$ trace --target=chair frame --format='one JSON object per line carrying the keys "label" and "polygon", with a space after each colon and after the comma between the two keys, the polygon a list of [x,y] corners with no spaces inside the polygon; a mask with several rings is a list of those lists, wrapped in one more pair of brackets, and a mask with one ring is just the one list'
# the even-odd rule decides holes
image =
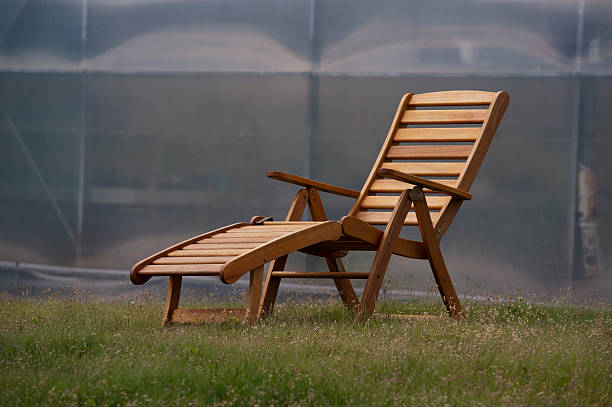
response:
{"label": "chair frame", "polygon": [[[274,222],[262,217],[254,217],[250,222],[231,225],[184,241],[143,260],[132,268],[131,280],[140,285],[153,275],[169,275],[169,288],[163,323],[181,322],[186,323],[208,320],[226,320],[230,314],[252,323],[272,315],[281,280],[285,278],[332,278],[344,305],[355,313],[355,323],[363,322],[372,316],[380,289],[392,254],[418,259],[428,260],[441,296],[449,315],[456,318],[462,316],[462,308],[443,257],[439,243],[464,201],[471,199],[470,189],[509,102],[506,92],[449,91],[418,94],[408,93],[402,98],[388,134],[374,166],[361,191],[344,188],[277,171],[268,171],[268,177],[304,187],[296,193],[284,222]],[[172,253],[231,230],[241,233],[255,233],[260,230],[287,231],[286,235],[270,240],[222,265],[200,265],[194,270],[194,266],[154,266],[155,262]],[[223,283],[231,283],[250,271],[246,309],[194,310],[178,308],[182,275],[219,275]],[[467,160],[461,165],[429,163],[412,166],[419,169],[426,168],[422,175],[445,175],[447,171],[458,177],[454,187],[447,182],[429,179],[402,171],[407,166],[393,164],[389,157],[420,159],[459,158]],[[297,272],[284,270],[289,253],[296,250],[324,258],[329,272]],[[354,198],[355,202],[349,213],[338,222],[328,221],[318,191]],[[376,252],[369,272],[347,272],[341,260],[348,252],[356,250]],[[369,213],[368,208],[386,207],[396,198],[388,197],[372,201],[373,186],[382,179],[396,182],[392,192],[401,193],[390,213]],[[400,130],[403,124],[472,124],[481,123],[480,127],[431,131],[421,128],[417,130],[426,135],[415,138],[410,131]],[[410,146],[406,149],[397,145],[407,137],[414,137],[408,141],[441,141],[474,142],[470,147],[452,145],[436,149]],[[400,233],[405,224],[418,226],[422,242],[400,238]],[[368,279],[360,301],[349,279]],[[470,106],[462,110],[416,110],[424,106]],[[427,199],[437,200],[440,211],[434,220]],[[307,205],[313,222],[301,222]],[[446,199],[426,197],[426,193],[442,194]],[[263,264],[270,262],[270,266],[264,280]],[[384,231],[376,228],[373,224],[385,225]],[[414,209],[414,218],[408,217],[410,208]],[[470,108],[487,105],[487,110]],[[312,238],[311,234],[318,234],[319,239]],[[367,206],[367,201],[379,203]],[[262,229],[252,229],[260,224]]]}

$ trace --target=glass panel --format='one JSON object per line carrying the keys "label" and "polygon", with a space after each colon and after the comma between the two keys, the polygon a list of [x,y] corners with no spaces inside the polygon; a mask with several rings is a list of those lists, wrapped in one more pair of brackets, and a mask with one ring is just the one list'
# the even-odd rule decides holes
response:
{"label": "glass panel", "polygon": [[3,0],[0,4],[0,68],[6,70],[25,70],[29,71],[50,70],[78,70],[83,52],[83,22],[84,2],[75,0]]}
{"label": "glass panel", "polygon": [[266,178],[266,170],[274,169],[306,174],[308,162],[307,81],[305,76],[290,75],[273,77],[213,75],[92,75],[89,80],[89,101],[87,116],[87,132],[91,147],[89,160],[88,206],[81,264],[96,267],[127,267],[141,257],[175,242],[226,224],[249,220],[251,216],[258,214],[283,219],[296,189]]}
{"label": "glass panel", "polygon": [[584,10],[584,28],[582,50],[582,70],[589,73],[605,74],[609,74],[612,69],[612,2],[605,0],[586,0]]}
{"label": "glass panel", "polygon": [[516,0],[503,2],[462,0],[449,2],[442,0],[426,1],[376,1],[330,0],[316,3],[317,8],[315,24],[320,46],[320,70],[327,72],[413,73],[459,73],[572,72],[574,63],[576,46],[577,6],[573,1],[546,1],[530,2]]}
{"label": "glass panel", "polygon": [[34,261],[66,264],[72,262],[76,253],[79,224],[78,209],[78,192],[82,119],[82,78],[78,75],[20,74],[2,74],[0,79],[0,129],[2,140],[0,167],[0,194],[1,232],[0,259],[24,261]]}
{"label": "glass panel", "polygon": [[207,1],[117,1],[96,0],[88,2],[87,63],[90,69],[110,71],[153,71],[234,72],[238,71],[273,72],[302,72],[308,70],[310,46],[309,27],[310,1],[267,0],[258,2],[217,0]]}

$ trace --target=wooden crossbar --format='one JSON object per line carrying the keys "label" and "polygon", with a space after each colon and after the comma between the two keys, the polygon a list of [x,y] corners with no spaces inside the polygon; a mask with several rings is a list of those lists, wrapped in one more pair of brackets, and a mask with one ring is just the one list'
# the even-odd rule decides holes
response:
{"label": "wooden crossbar", "polygon": [[369,274],[368,272],[304,272],[282,271],[273,271],[272,274],[273,277],[284,278],[331,278],[354,279],[367,279]]}

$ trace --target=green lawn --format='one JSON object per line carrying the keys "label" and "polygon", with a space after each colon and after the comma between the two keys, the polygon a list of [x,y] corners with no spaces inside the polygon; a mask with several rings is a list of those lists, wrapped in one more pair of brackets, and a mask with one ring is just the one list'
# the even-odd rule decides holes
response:
{"label": "green lawn", "polygon": [[[273,319],[252,327],[238,323],[214,324],[161,328],[162,299],[144,300],[131,304],[90,299],[33,298],[0,296],[0,406],[41,405],[276,405],[373,405],[398,406],[490,405],[612,406],[612,310],[566,305],[532,305],[518,300],[499,304],[465,303],[466,318],[459,323],[447,318],[426,321],[404,320],[379,316],[363,325],[354,326],[351,315],[337,304],[280,305]],[[400,303],[386,302],[379,307],[379,312],[443,315],[442,305],[437,301],[420,300]]]}

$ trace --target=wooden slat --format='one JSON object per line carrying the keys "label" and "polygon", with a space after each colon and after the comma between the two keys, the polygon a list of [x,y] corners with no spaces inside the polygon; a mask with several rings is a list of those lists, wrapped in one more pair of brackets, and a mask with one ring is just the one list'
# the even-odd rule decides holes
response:
{"label": "wooden slat", "polygon": [[[367,212],[358,212],[356,215],[357,218],[362,220],[370,224],[375,225],[387,225],[391,217],[391,212],[381,212],[369,211]],[[413,226],[418,224],[417,221],[416,216],[414,212],[409,212],[406,218],[403,225]],[[435,224],[440,215],[440,212],[432,212],[431,215],[432,220]]]}
{"label": "wooden slat", "polygon": [[230,238],[241,240],[239,239],[262,238],[268,238],[268,241],[278,237],[293,233],[294,232],[271,232],[267,233],[263,232],[246,232],[244,233],[239,233],[227,234],[219,235],[220,238],[227,238],[232,239]]}
{"label": "wooden slat", "polygon": [[409,101],[408,106],[470,106],[487,105],[492,102],[496,95],[494,92],[472,91],[445,91],[443,92],[433,92],[413,95]]}
{"label": "wooden slat", "polygon": [[[396,205],[400,196],[368,196],[363,200],[361,208],[366,209],[393,209]],[[447,196],[427,196],[426,198],[427,204],[430,209],[440,209],[451,199]]]}
{"label": "wooden slat", "polygon": [[334,221],[317,223],[304,230],[299,231],[275,240],[250,251],[225,264],[220,274],[221,280],[228,285],[238,280],[245,273],[257,267],[301,248],[310,246],[323,241],[330,240],[336,240],[341,237],[342,230],[339,223]]}
{"label": "wooden slat", "polygon": [[275,271],[271,273],[273,277],[288,278],[331,278],[354,279],[367,279],[369,274],[370,273],[364,272],[302,272],[280,271]]}
{"label": "wooden slat", "polygon": [[472,142],[476,140],[482,130],[478,127],[466,127],[464,128],[401,128],[396,131],[393,141],[398,142]]}
{"label": "wooden slat", "polygon": [[430,146],[426,145],[417,145],[415,146],[391,146],[386,156],[387,159],[467,159],[472,151],[472,146],[464,145],[434,145]]}
{"label": "wooden slat", "polygon": [[309,226],[307,225],[292,224],[294,225],[267,225],[247,226],[230,230],[225,233],[246,233],[257,232],[261,233],[274,232],[279,232],[299,230]]}
{"label": "wooden slat", "polygon": [[[217,237],[225,237],[246,236],[259,235],[263,236],[268,235],[281,235],[293,232],[293,230],[266,230],[263,228],[259,230],[252,230],[238,231],[230,233],[225,233],[217,235]],[[296,230],[302,230],[301,228]]]}
{"label": "wooden slat", "polygon": [[230,256],[224,257],[218,256],[220,257],[164,257],[156,260],[152,263],[160,265],[165,264],[223,264],[228,261],[234,258],[234,256]]}
{"label": "wooden slat", "polygon": [[401,123],[404,124],[481,124],[486,118],[489,111],[488,109],[464,109],[462,110],[406,110],[402,116]]}
{"label": "wooden slat", "polygon": [[[395,180],[389,179],[376,179],[373,183],[370,189],[371,192],[382,193],[400,193],[406,189],[410,189],[414,187],[414,185]],[[449,186],[456,187],[457,183],[457,179],[451,180],[436,180],[436,182]],[[430,190],[424,189],[425,192],[431,192]]]}
{"label": "wooden slat", "polygon": [[184,247],[183,246],[183,250],[192,250],[197,249],[201,250],[212,249],[248,249],[256,247],[263,243],[249,242],[234,242],[212,243],[205,241],[201,243],[190,244]]}
{"label": "wooden slat", "polygon": [[465,163],[457,162],[448,163],[430,162],[413,162],[407,163],[401,162],[403,163],[384,163],[381,168],[387,168],[413,175],[422,176],[439,176],[446,177],[459,176],[465,167]]}
{"label": "wooden slat", "polygon": [[148,280],[151,276],[141,276],[139,272],[142,268],[156,260],[165,256],[169,253],[189,244],[224,232],[228,230],[246,225],[246,223],[237,223],[235,224],[229,225],[188,239],[184,241],[171,246],[142,260],[132,267],[130,275],[130,278],[133,283],[138,285],[142,284]]}
{"label": "wooden slat", "polygon": [[183,249],[168,253],[168,256],[175,257],[203,256],[237,256],[245,253],[252,249],[194,249],[189,249],[187,250]]}
{"label": "wooden slat", "polygon": [[208,242],[214,244],[237,242],[246,243],[261,243],[266,242],[272,239],[271,237],[267,236],[262,237],[244,236],[235,235],[235,236],[222,237],[206,239],[202,239],[196,243],[201,243]]}
{"label": "wooden slat", "polygon": [[186,275],[200,275],[204,276],[209,275],[218,275],[223,265],[221,264],[189,264],[185,265],[148,265],[142,268],[139,272],[144,275],[171,275],[175,274]]}

